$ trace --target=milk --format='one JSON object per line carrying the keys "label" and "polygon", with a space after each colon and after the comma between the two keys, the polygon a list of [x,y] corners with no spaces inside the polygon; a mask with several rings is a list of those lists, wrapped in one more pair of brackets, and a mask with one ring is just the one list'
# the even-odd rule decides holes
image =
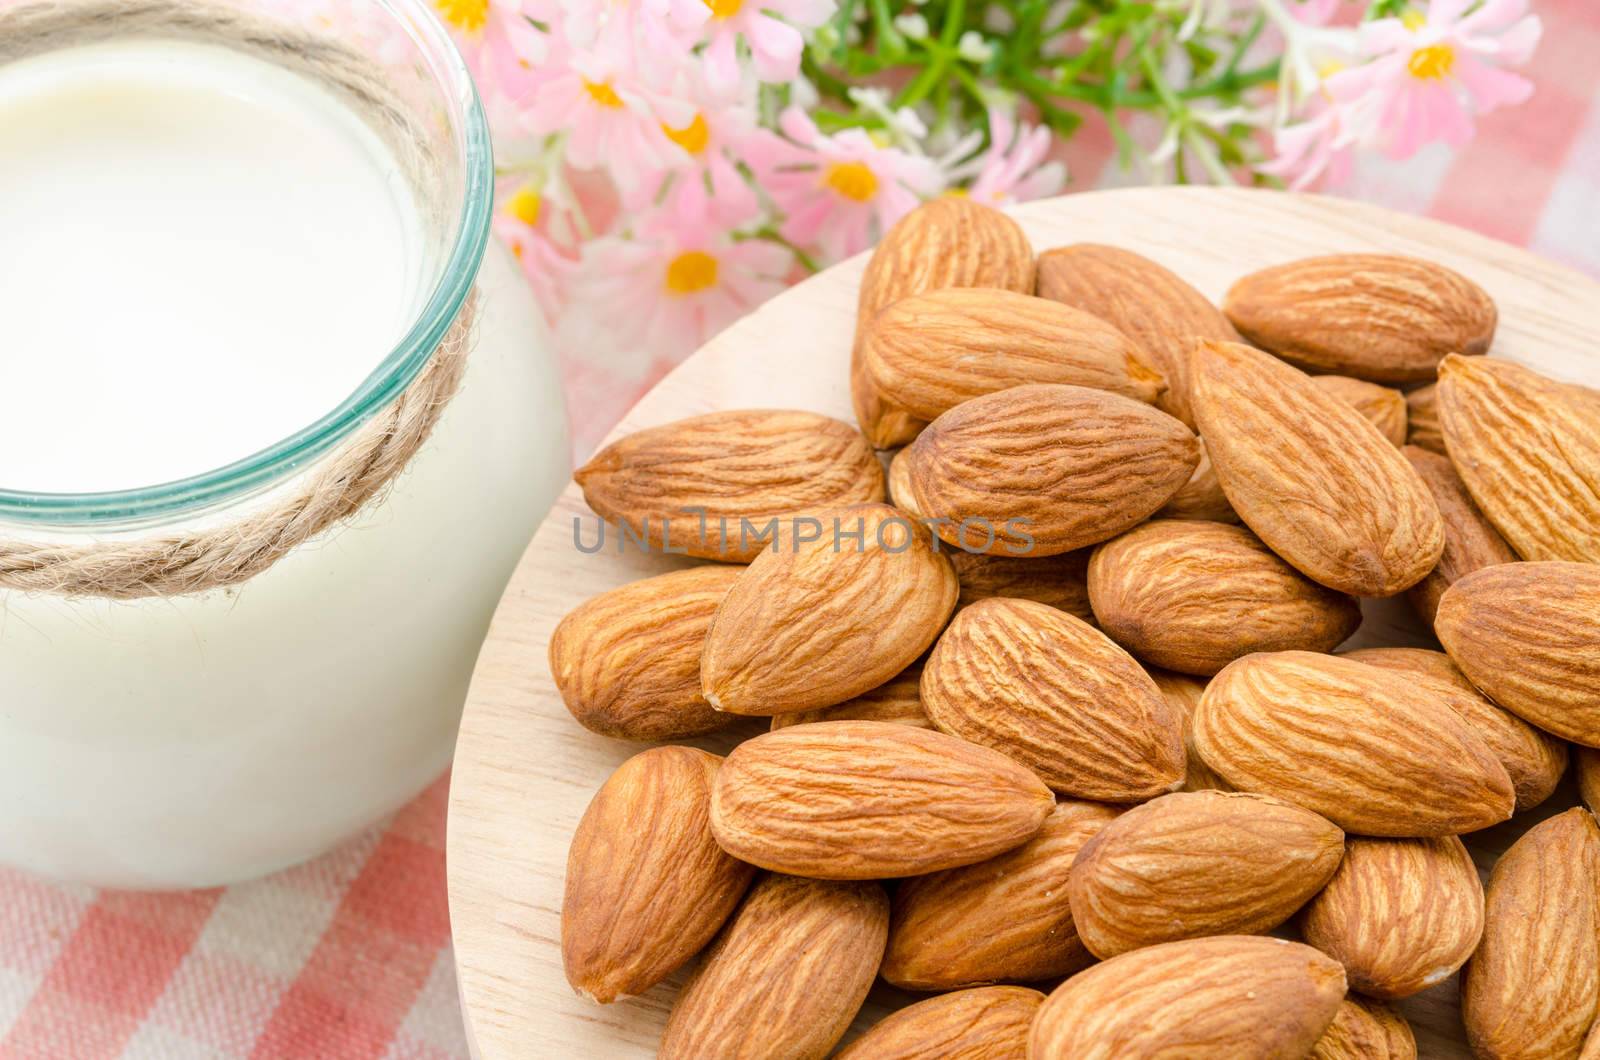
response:
{"label": "milk", "polygon": [[[128,887],[194,887],[242,880],[312,856],[403,804],[446,767],[474,659],[508,574],[567,474],[565,426],[556,367],[527,284],[508,256],[493,246],[477,274],[477,334],[461,386],[421,451],[375,502],[239,586],[199,594],[127,601],[0,591],[0,863],[78,882]],[[215,468],[289,436],[334,408],[381,362],[433,293],[440,265],[420,245],[418,210],[394,160],[351,111],[313,82],[218,45],[126,39],[0,64],[0,395],[0,489],[65,492],[141,487]],[[54,527],[0,518],[0,534],[28,538],[171,534],[246,516],[294,484],[283,479],[220,507],[133,524]],[[460,69],[424,118],[479,122]],[[457,60],[424,10],[409,13],[440,69]],[[466,166],[483,198],[491,161],[461,153],[429,164]]]}
{"label": "milk", "polygon": [[61,50],[0,67],[0,361],[8,394],[27,393],[0,417],[0,488],[38,492],[89,492],[143,487],[211,470],[258,451],[333,409],[374,369],[407,327],[421,297],[419,212],[390,155],[360,120],[312,80],[218,45],[168,41],[121,41]]}

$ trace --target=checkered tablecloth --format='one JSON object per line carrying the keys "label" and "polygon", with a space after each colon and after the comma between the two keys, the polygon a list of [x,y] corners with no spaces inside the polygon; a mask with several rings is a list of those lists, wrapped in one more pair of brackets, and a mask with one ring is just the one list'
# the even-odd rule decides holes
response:
{"label": "checkered tablecloth", "polygon": [[[388,823],[314,862],[258,882],[219,891],[151,896],[59,886],[0,869],[0,1058],[7,1060],[100,1060],[106,1058],[298,1057],[427,1060],[465,1055],[448,934],[443,863],[446,778]],[[1539,88],[1531,104],[1492,116],[1469,147],[1459,152],[1431,150],[1404,164],[1367,161],[1338,193],[1436,217],[1521,245],[1600,277],[1600,1],[1534,0],[1546,24],[1543,43],[1529,71]],[[590,372],[568,397],[580,444],[593,444],[645,387],[639,383],[606,387],[603,373]],[[1127,183],[1114,167],[1111,137],[1090,125],[1066,151],[1076,190]]]}

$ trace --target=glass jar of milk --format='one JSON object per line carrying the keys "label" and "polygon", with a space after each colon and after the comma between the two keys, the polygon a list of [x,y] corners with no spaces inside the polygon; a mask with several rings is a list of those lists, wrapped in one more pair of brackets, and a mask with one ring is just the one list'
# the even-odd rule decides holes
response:
{"label": "glass jar of milk", "polygon": [[[420,0],[0,0],[0,312],[5,409],[0,418],[0,862],[72,881],[160,889],[219,884],[264,873],[312,856],[403,804],[445,768],[476,652],[512,566],[567,473],[565,428],[555,366],[526,286],[507,257],[487,243],[494,179],[485,119],[459,56]],[[393,444],[378,424],[462,331],[464,310],[474,315],[470,349],[454,396],[408,415],[428,423],[423,441],[379,490],[321,531],[296,541],[305,483],[338,493],[342,479],[324,472],[362,436]],[[201,586],[214,565],[260,569],[231,585],[126,591],[130,565],[175,566],[172,555],[193,546]],[[295,542],[280,555],[239,557],[267,537]]]}

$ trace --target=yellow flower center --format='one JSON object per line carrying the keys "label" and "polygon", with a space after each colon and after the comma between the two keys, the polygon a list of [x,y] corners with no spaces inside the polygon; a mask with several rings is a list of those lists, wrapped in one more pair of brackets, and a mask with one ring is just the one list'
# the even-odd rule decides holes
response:
{"label": "yellow flower center", "polygon": [[718,263],[716,258],[702,251],[695,250],[681,253],[670,262],[666,270],[665,287],[671,295],[689,295],[715,286],[718,278]]}
{"label": "yellow flower center", "polygon": [[623,108],[623,101],[613,88],[609,82],[592,82],[585,80],[584,85],[585,89],[594,102],[601,106],[616,109]]}
{"label": "yellow flower center", "polygon": [[1327,80],[1346,69],[1345,63],[1336,60],[1327,60],[1319,65],[1317,69],[1318,77],[1323,80]]}
{"label": "yellow flower center", "polygon": [[1408,30],[1414,32],[1422,28],[1426,23],[1426,16],[1421,12],[1415,9],[1409,9],[1402,14],[1401,18],[1403,26]]}
{"label": "yellow flower center", "polygon": [[525,224],[533,227],[538,222],[542,206],[542,197],[536,187],[530,183],[519,188],[506,202],[506,209],[509,214]]}
{"label": "yellow flower center", "polygon": [[743,0],[704,0],[713,18],[722,19],[730,18],[738,14],[743,5]]}
{"label": "yellow flower center", "polygon": [[691,123],[682,129],[675,129],[663,124],[662,128],[666,136],[692,155],[698,155],[706,149],[709,139],[709,129],[703,115],[697,113]]}
{"label": "yellow flower center", "polygon": [[823,183],[839,195],[857,202],[868,202],[874,197],[878,189],[878,178],[868,166],[860,162],[832,163],[824,173]]}
{"label": "yellow flower center", "polygon": [[487,19],[489,0],[435,0],[436,9],[449,24],[464,32],[474,33],[482,29]]}
{"label": "yellow flower center", "polygon": [[1455,61],[1455,52],[1448,44],[1436,44],[1413,51],[1406,66],[1413,77],[1424,80],[1440,80],[1451,74]]}

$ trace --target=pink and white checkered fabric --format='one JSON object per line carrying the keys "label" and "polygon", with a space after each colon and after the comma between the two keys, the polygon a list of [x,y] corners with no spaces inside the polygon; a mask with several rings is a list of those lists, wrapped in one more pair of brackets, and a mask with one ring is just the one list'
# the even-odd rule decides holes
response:
{"label": "pink and white checkered fabric", "polygon": [[[376,1060],[439,1060],[467,1053],[457,1005],[444,890],[443,842],[447,781],[442,779],[392,821],[321,859],[262,881],[218,891],[151,897],[58,886],[0,869],[0,1058],[7,1060],[101,1060],[105,1058],[372,1058]],[[1471,146],[1460,152],[1430,151],[1404,164],[1368,162],[1341,193],[1452,222],[1516,243],[1600,277],[1600,4],[1592,0],[1535,0],[1547,30],[1531,71],[1539,90],[1530,105],[1490,117]],[[591,365],[568,394],[580,445],[593,445],[646,386],[639,383],[618,384]],[[1090,126],[1067,149],[1077,189],[1118,184],[1110,136]]]}

